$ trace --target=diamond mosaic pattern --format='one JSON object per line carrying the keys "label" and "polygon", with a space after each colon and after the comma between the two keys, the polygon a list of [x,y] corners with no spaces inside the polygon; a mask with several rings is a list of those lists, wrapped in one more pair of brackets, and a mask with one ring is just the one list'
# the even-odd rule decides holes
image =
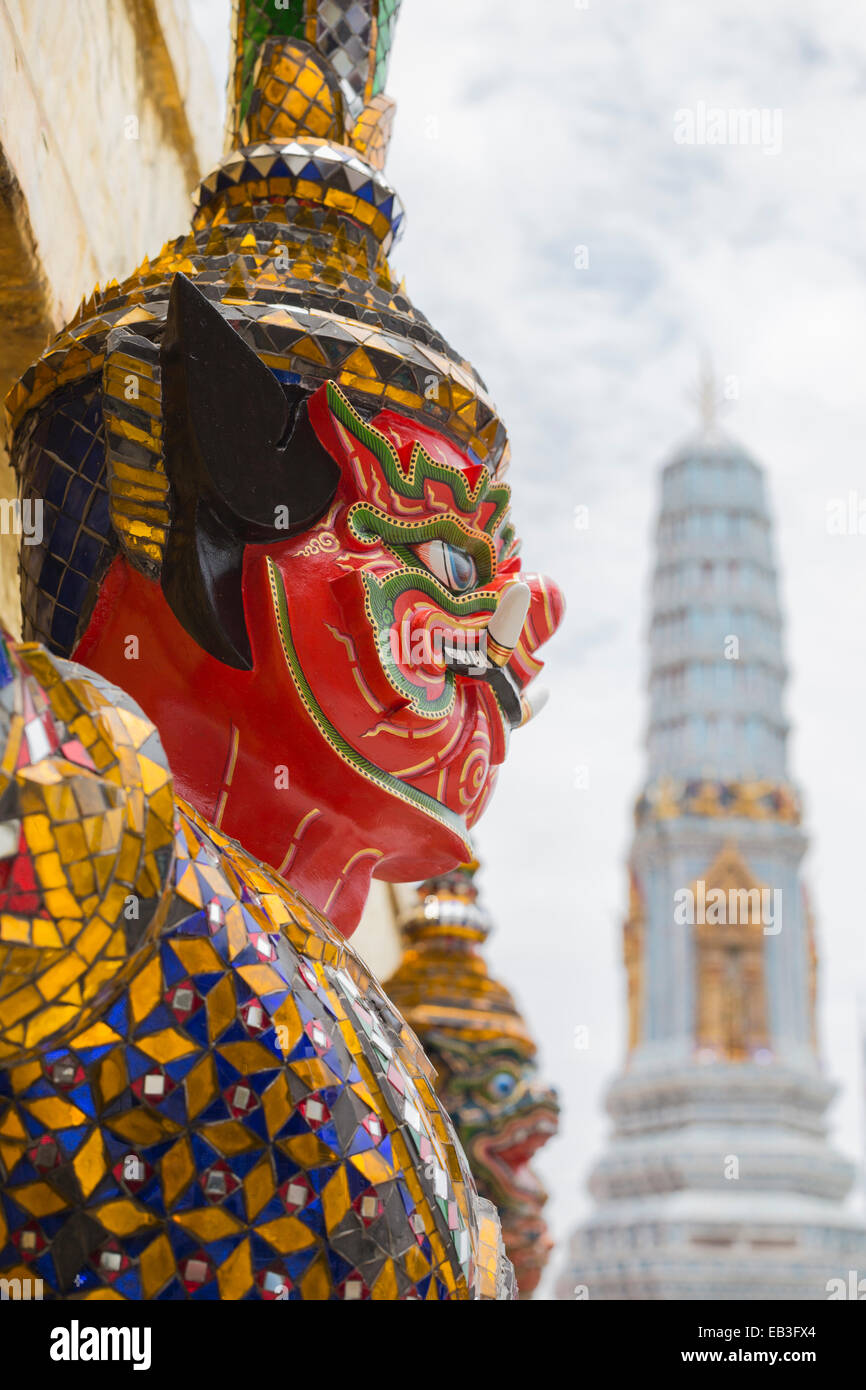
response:
{"label": "diamond mosaic pattern", "polygon": [[353,117],[357,117],[362,109],[370,75],[370,51],[375,5],[354,0],[319,0],[317,7],[316,46],[329,60],[339,79],[347,107]]}
{"label": "diamond mosaic pattern", "polygon": [[88,619],[97,584],[117,550],[110,526],[101,396],[95,383],[83,389],[62,391],[54,402],[52,411],[41,416],[28,442],[32,467],[26,478],[22,495],[25,502],[43,500],[42,536],[38,543],[21,545],[21,593],[25,633],[64,655],[72,650],[82,621]]}
{"label": "diamond mosaic pattern", "polygon": [[[151,876],[143,939],[125,945],[99,990],[73,990],[51,955],[40,975],[38,922],[52,925],[61,911],[51,867],[27,850],[14,854],[3,900],[0,1015],[7,1067],[0,1075],[0,1275],[42,1278],[48,1297],[155,1299],[443,1299],[502,1296],[510,1290],[493,1209],[476,1198],[461,1149],[432,1089],[430,1068],[416,1040],[339,934],[284,883],[179,802],[174,810],[173,859],[141,859],[160,838],[137,800],[139,839],[134,863],[123,841],[100,886],[113,923],[124,919],[116,897]],[[140,767],[139,784],[157,830],[172,802],[167,772],[151,759],[157,736],[140,714],[116,710],[103,683],[85,680],[30,646],[3,655],[3,702],[20,732],[15,784],[26,787],[35,775],[60,790],[42,806],[40,832],[63,848],[63,831],[78,832],[76,865],[96,866],[116,807],[80,801],[67,764],[86,770],[122,764],[126,787],[133,756]],[[40,981],[37,1040],[29,1046],[24,1006],[13,1008],[28,971]],[[75,922],[76,940],[93,929]]]}
{"label": "diamond mosaic pattern", "polygon": [[284,196],[306,197],[350,213],[354,220],[369,227],[386,252],[403,225],[403,209],[394,191],[377,171],[373,170],[348,147],[339,146],[327,147],[303,141],[293,141],[281,146],[262,144],[244,147],[225,156],[216,170],[203,181],[196,196],[198,211],[197,226],[213,220],[215,211],[274,193]]}
{"label": "diamond mosaic pattern", "polygon": [[270,0],[235,0],[233,11],[234,61],[229,83],[229,99],[227,117],[229,143],[237,143],[241,125],[247,114],[253,94],[253,73],[262,46],[269,37],[282,36],[291,39],[310,39],[310,0],[286,0],[279,8]]}
{"label": "diamond mosaic pattern", "polygon": [[377,15],[377,37],[372,92],[373,96],[378,95],[384,88],[387,78],[387,74],[394,29],[402,0],[379,0]]}
{"label": "diamond mosaic pattern", "polygon": [[324,139],[329,138],[341,141],[345,136],[345,120],[342,97],[337,83],[311,52],[285,41],[269,40],[264,46],[257,63],[254,90],[249,112],[243,128],[243,145],[265,142],[275,143],[300,132]]}
{"label": "diamond mosaic pattern", "polygon": [[336,77],[353,121],[368,102],[383,90],[386,81],[395,23],[401,0],[288,0],[278,8],[271,0],[236,0],[234,10],[235,60],[231,76],[228,127],[229,138],[236,140],[251,107],[254,92],[256,60],[268,38],[303,40],[314,45],[328,61]]}

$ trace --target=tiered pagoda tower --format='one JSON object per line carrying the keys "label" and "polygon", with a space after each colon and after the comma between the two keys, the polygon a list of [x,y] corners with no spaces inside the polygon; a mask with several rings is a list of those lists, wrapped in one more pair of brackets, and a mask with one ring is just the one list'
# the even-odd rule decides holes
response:
{"label": "tiered pagoda tower", "polygon": [[663,468],[650,632],[648,775],[637,804],[630,864],[630,906],[624,930],[629,1022],[626,1064],[607,1094],[613,1134],[589,1181],[595,1210],[573,1241],[559,1296],[611,1299],[827,1299],[829,1281],[866,1268],[866,1232],[843,1207],[853,1170],[827,1143],[825,1112],[834,1090],[819,1065],[815,1021],[816,956],[812,918],[799,874],[805,846],[797,794],[788,777],[783,699],[785,672],[771,528],[763,472],[742,448],[721,432],[706,408],[702,428]]}

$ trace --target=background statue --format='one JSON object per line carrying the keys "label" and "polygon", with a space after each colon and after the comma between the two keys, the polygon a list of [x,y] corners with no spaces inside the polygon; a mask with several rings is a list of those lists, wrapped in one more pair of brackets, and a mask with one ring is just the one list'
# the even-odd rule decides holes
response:
{"label": "background statue", "polygon": [[535,1291],[553,1246],[542,1213],[548,1194],[530,1166],[531,1158],[557,1131],[559,1107],[556,1092],[538,1082],[535,1044],[509,990],[490,976],[481,948],[491,929],[490,919],[479,903],[474,879],[478,866],[475,861],[419,886],[417,906],[403,919],[404,959],[385,988],[417,1035],[437,1072],[437,1090],[456,1127],[480,1192],[494,1202],[500,1213],[508,1258],[513,1262],[521,1298]]}

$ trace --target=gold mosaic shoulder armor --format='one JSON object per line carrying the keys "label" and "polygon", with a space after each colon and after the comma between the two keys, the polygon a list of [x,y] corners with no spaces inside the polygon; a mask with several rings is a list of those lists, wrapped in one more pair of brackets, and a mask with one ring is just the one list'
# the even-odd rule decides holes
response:
{"label": "gold mosaic shoulder armor", "polygon": [[513,1279],[492,1205],[479,1198],[450,1122],[432,1090],[432,1070],[417,1041],[345,940],[280,878],[176,799],[157,732],[133,701],[98,677],[29,643],[0,647],[0,712],[4,742],[0,783],[0,1278],[41,1280],[44,1297],[67,1299],[460,1299],[513,1297]]}

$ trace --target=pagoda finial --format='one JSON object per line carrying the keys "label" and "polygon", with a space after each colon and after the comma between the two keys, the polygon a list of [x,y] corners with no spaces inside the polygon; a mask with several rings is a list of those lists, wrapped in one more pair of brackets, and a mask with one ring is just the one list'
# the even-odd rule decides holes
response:
{"label": "pagoda finial", "polygon": [[717,411],[717,399],[715,382],[710,365],[706,364],[702,374],[700,386],[700,403],[701,419],[704,429],[709,432],[716,425]]}
{"label": "pagoda finial", "polygon": [[706,435],[712,435],[717,429],[720,400],[712,360],[708,352],[703,352],[701,359],[700,374],[694,394],[698,408],[702,432]]}

